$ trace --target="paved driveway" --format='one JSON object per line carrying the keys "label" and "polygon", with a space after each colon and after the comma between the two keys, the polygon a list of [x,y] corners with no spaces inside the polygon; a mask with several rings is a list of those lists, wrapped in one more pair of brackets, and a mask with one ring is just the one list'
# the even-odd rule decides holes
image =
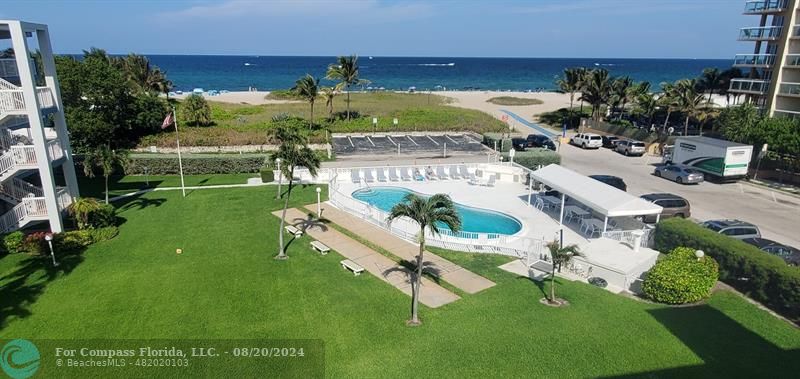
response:
{"label": "paved driveway", "polygon": [[764,237],[800,248],[800,199],[776,192],[773,200],[773,192],[747,183],[717,184],[708,182],[697,185],[681,185],[652,175],[654,164],[659,163],[659,158],[647,157],[627,157],[604,148],[596,150],[585,150],[569,145],[561,145],[562,162],[564,166],[586,175],[597,174],[606,174],[618,176],[624,179],[628,186],[628,192],[637,196],[645,193],[662,192],[677,194],[690,201],[693,219],[702,220],[728,218],[751,222],[759,227]]}

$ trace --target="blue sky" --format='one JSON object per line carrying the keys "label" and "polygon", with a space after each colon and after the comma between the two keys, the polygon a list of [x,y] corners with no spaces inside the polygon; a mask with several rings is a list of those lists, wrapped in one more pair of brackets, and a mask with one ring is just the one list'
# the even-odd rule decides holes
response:
{"label": "blue sky", "polygon": [[342,0],[246,1],[242,0],[196,1],[28,1],[4,0],[0,12],[0,19],[18,19],[49,24],[55,50],[60,53],[75,53],[93,46],[103,48],[112,53],[173,54],[314,55],[339,55],[349,53],[382,56],[566,57],[729,58],[752,49],[751,45],[736,41],[738,28],[757,24],[757,16],[741,16],[744,0],[539,0],[517,1],[442,0],[408,1],[371,0],[354,1]]}

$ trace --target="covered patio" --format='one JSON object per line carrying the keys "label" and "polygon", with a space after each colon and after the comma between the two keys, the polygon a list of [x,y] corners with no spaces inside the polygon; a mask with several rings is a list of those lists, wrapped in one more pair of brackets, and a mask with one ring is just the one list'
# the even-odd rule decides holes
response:
{"label": "covered patio", "polygon": [[[635,231],[644,231],[647,227],[635,217],[656,214],[657,221],[663,208],[604,183],[555,164],[552,164],[530,173],[531,179],[528,183],[528,202],[541,210],[547,209],[553,211],[561,229],[566,222],[580,222],[580,231],[590,237],[608,237],[619,240],[641,238],[643,233],[631,233]],[[534,182],[544,185],[553,191],[534,193]],[[630,241],[632,245],[639,245],[641,241],[637,244]]]}

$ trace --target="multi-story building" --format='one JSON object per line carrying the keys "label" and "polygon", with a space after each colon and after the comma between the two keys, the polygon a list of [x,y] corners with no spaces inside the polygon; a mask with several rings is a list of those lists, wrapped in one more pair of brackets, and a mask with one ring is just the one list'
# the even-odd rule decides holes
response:
{"label": "multi-story building", "polygon": [[798,19],[800,0],[750,0],[745,2],[744,14],[758,16],[760,20],[758,26],[741,28],[739,34],[738,40],[754,43],[753,54],[737,54],[733,65],[743,70],[744,78],[731,80],[729,92],[744,95],[747,101],[758,106],[770,116],[800,116],[800,23]]}
{"label": "multi-story building", "polygon": [[79,193],[56,71],[54,58],[47,26],[14,20],[0,20],[0,152],[0,233],[5,233],[28,226],[44,227],[48,222],[51,232],[60,232],[64,229],[62,216],[66,208]]}

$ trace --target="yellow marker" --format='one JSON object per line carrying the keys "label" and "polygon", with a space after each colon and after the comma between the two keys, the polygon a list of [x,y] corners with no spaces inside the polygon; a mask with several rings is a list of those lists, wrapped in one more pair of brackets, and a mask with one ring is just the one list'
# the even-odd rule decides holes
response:
{"label": "yellow marker", "polygon": [[177,250],[176,248],[176,254],[182,254],[182,249],[178,248]]}

